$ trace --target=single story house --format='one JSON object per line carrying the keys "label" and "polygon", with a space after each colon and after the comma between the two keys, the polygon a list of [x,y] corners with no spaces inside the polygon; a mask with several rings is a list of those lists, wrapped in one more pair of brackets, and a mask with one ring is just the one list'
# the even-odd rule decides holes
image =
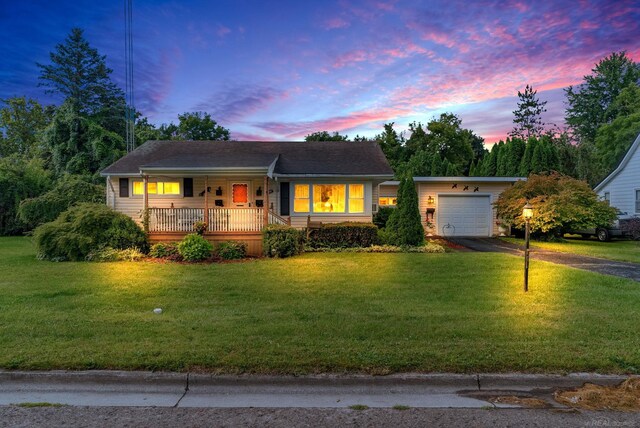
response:
{"label": "single story house", "polygon": [[[464,236],[487,237],[506,234],[508,230],[496,216],[496,210],[493,205],[502,191],[521,180],[527,180],[523,177],[462,177],[414,177],[419,200],[419,208],[423,223],[428,234],[437,235],[445,237],[456,236]],[[386,181],[379,186],[379,206],[395,206],[399,181]]]}
{"label": "single story house", "polygon": [[594,189],[602,199],[608,201],[610,205],[630,215],[640,215],[640,136],[639,134],[616,169],[601,182]]}
{"label": "single story house", "polygon": [[148,141],[102,171],[101,175],[107,178],[106,200],[110,207],[131,217],[145,227],[152,242],[178,240],[193,230],[195,222],[207,222],[206,238],[212,241],[239,240],[247,243],[250,254],[261,254],[261,229],[268,224],[288,224],[300,228],[306,227],[308,221],[328,223],[348,221],[370,222],[377,207],[379,184],[393,178],[393,172],[378,144],[373,142],[252,142],[230,141]]}

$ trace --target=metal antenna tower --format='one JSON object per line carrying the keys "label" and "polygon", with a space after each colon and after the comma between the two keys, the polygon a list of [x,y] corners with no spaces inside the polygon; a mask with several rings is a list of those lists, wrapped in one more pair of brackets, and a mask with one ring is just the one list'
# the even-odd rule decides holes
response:
{"label": "metal antenna tower", "polygon": [[132,15],[132,0],[124,0],[125,34],[125,137],[127,152],[133,151],[136,147],[135,138],[135,107],[134,100],[133,55]]}

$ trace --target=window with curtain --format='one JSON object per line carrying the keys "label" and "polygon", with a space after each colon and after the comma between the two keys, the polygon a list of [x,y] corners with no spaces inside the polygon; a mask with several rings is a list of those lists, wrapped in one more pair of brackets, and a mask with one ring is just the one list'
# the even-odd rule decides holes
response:
{"label": "window with curtain", "polygon": [[349,213],[364,213],[364,184],[349,184]]}
{"label": "window with curtain", "polygon": [[317,185],[313,185],[313,211],[317,213],[344,213],[346,208],[346,184],[319,184]]}
{"label": "window with curtain", "polygon": [[[175,182],[163,181],[149,181],[148,184],[148,195],[180,195],[180,183],[176,181]],[[133,195],[144,195],[144,183],[141,181],[133,181]]]}
{"label": "window with curtain", "polygon": [[310,191],[310,186],[307,184],[296,184],[294,187],[294,212],[303,213],[309,213]]}

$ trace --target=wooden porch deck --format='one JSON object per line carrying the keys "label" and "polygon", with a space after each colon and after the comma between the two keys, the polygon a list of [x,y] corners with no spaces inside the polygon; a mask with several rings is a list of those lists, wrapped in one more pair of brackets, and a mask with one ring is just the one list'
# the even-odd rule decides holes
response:
{"label": "wooden porch deck", "polygon": [[[262,229],[264,225],[264,208],[209,208],[208,216],[209,220],[207,230],[204,234],[205,238],[213,243],[225,241],[238,241],[247,243],[247,251],[250,256],[262,256]],[[204,208],[149,208],[149,239],[151,243],[180,241],[186,235],[194,232],[194,223],[204,221]],[[269,210],[268,215],[268,224],[289,224],[286,220]]]}

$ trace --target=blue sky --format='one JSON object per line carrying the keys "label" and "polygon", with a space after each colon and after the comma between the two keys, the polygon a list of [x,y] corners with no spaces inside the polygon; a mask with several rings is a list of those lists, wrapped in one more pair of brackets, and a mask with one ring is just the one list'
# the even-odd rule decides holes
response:
{"label": "blue sky", "polygon": [[[426,121],[444,111],[459,114],[464,125],[491,142],[505,137],[511,128],[512,112],[516,107],[516,93],[530,83],[548,103],[545,120],[563,126],[564,87],[579,83],[599,59],[614,51],[625,50],[636,61],[640,60],[640,4],[632,1],[502,1],[498,2],[369,0],[355,1],[328,0],[290,1],[134,1],[135,106],[155,124],[176,120],[178,114],[188,111],[206,111],[232,132],[233,139],[296,140],[313,131],[324,130],[371,136],[381,132],[384,123],[395,122],[397,131],[406,129],[411,121]],[[37,87],[39,72],[35,62],[48,63],[48,54],[75,26],[83,28],[90,43],[106,56],[116,82],[124,81],[124,6],[122,1],[75,1],[3,2],[0,8],[0,35],[5,42],[0,47],[0,99],[23,94],[49,103],[57,102]]]}

